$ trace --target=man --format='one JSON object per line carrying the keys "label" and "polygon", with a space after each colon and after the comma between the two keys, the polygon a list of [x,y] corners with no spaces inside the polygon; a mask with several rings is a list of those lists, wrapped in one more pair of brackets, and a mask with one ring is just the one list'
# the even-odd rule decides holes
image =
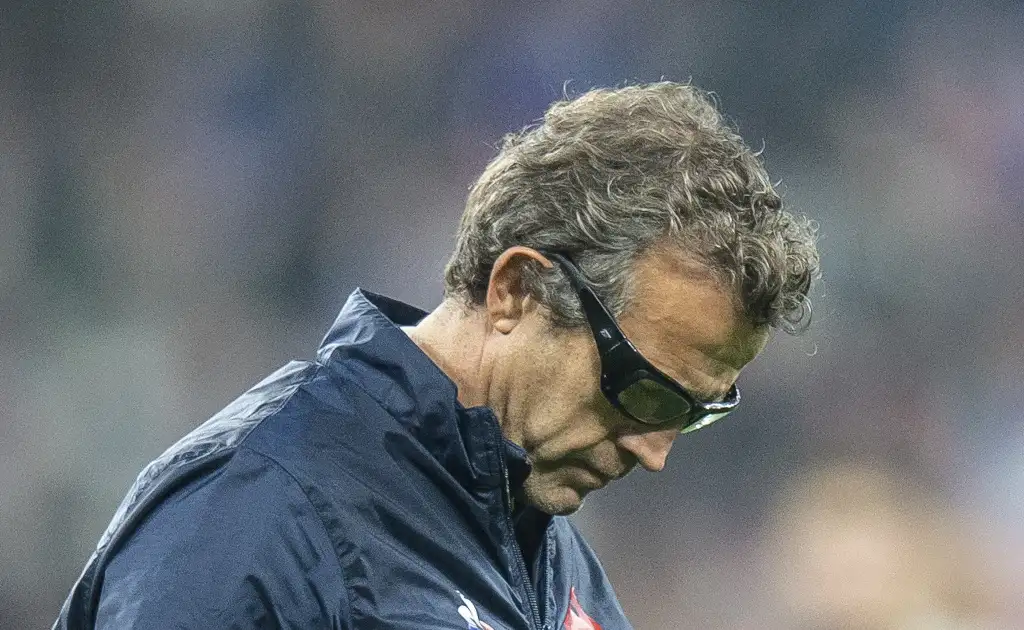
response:
{"label": "man", "polygon": [[675,438],[724,416],[740,401],[735,382],[741,370],[763,347],[772,326],[792,330],[806,315],[806,295],[818,262],[811,228],[785,212],[758,158],[723,121],[705,94],[690,86],[664,83],[595,91],[552,105],[541,124],[509,138],[471,191],[447,273],[445,300],[432,314],[362,290],[353,293],[312,362],[292,362],[259,384],[147,466],[126,498],[61,612],[56,628],[606,628],[630,627],[593,552],[568,519],[588,494],[640,466],[661,470]]}

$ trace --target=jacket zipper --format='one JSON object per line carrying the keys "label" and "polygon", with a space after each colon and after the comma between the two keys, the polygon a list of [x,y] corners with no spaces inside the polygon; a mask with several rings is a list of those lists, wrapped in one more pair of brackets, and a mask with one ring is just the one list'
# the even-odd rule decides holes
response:
{"label": "jacket zipper", "polygon": [[519,575],[521,583],[525,585],[526,597],[529,605],[533,627],[539,629],[543,628],[543,623],[540,617],[539,607],[533,585],[529,578],[528,570],[521,550],[515,535],[515,530],[512,518],[513,500],[511,495],[509,477],[504,455],[501,449],[501,443],[499,440],[499,459],[504,488],[504,504],[503,509],[508,530],[511,535],[511,545],[513,549],[515,558],[515,565]]}

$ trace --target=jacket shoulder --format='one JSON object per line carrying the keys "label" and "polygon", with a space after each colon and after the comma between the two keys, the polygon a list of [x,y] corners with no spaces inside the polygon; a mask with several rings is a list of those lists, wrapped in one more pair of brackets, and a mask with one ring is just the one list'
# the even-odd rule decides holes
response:
{"label": "jacket shoulder", "polygon": [[181,439],[143,469],[121,503],[99,541],[83,572],[66,600],[55,628],[92,628],[107,565],[117,552],[134,537],[135,530],[165,503],[188,495],[188,488],[197,487],[219,476],[229,468],[240,445],[263,420],[278,413],[299,389],[314,378],[320,367],[315,363],[291,362],[257,384],[210,419]]}
{"label": "jacket shoulder", "polygon": [[104,567],[96,620],[96,628],[175,627],[347,627],[347,593],[336,553],[317,512],[294,479],[271,458],[241,446],[227,464],[186,484],[155,506],[116,551]]}
{"label": "jacket shoulder", "polygon": [[318,368],[317,364],[295,361],[286,365],[261,381],[211,418],[182,438],[144,468],[123,500],[98,545],[100,549],[104,548],[125,523],[159,488],[173,485],[173,478],[181,472],[202,461],[211,461],[227,458],[261,421],[280,410],[292,395],[315,374]]}

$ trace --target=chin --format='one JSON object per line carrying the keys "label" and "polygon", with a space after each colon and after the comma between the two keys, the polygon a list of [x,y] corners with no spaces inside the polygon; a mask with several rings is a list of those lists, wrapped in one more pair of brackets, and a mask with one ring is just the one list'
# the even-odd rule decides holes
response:
{"label": "chin", "polygon": [[545,513],[556,516],[568,516],[578,511],[584,503],[585,494],[571,487],[562,487],[550,488],[535,492],[527,492],[527,501],[535,508]]}

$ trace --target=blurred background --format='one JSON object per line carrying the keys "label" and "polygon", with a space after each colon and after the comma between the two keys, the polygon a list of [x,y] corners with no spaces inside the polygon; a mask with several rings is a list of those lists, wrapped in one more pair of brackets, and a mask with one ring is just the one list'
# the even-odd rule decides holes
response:
{"label": "blurred background", "polygon": [[714,92],[751,146],[761,147],[791,209],[819,220],[825,279],[815,288],[815,325],[801,338],[779,337],[742,377],[745,406],[728,421],[679,440],[664,474],[638,473],[589,500],[576,519],[588,533],[637,629],[1024,629],[1024,37],[1024,8],[1019,2],[625,2],[609,0],[547,3],[227,0],[56,2],[51,0],[0,7],[0,628],[48,628],[121,498],[143,465],[256,381],[292,358],[309,358],[351,290],[360,285],[431,309],[441,301],[441,275],[468,187],[492,156],[503,133],[528,125],[564,92],[662,79],[687,80]]}

